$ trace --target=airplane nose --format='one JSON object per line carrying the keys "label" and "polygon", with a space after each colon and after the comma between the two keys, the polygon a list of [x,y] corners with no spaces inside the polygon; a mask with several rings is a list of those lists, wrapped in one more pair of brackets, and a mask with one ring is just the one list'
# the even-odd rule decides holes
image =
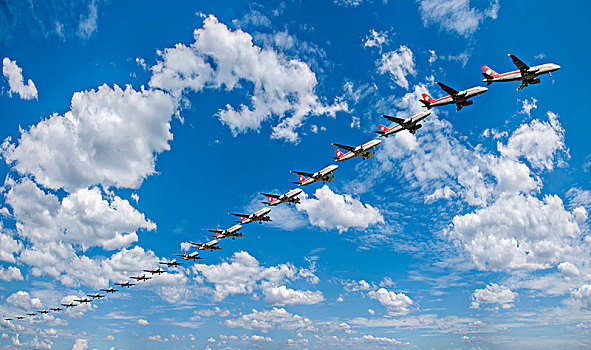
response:
{"label": "airplane nose", "polygon": [[554,65],[556,70],[561,69],[561,66],[556,64]]}

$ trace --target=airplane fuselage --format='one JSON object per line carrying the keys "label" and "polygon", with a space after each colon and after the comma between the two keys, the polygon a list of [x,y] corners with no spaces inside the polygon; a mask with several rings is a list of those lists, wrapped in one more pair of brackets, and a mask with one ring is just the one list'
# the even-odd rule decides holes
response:
{"label": "airplane fuselage", "polygon": [[318,172],[313,174],[311,177],[307,178],[300,182],[299,186],[306,186],[313,183],[321,181],[326,182],[334,182],[334,176],[329,175],[334,172],[339,167],[336,165],[330,165]]}
{"label": "airplane fuselage", "polygon": [[490,82],[488,83],[497,82],[520,81],[526,80],[527,81],[532,80],[541,75],[546,74],[550,74],[555,71],[559,70],[561,68],[559,65],[551,63],[530,67],[524,74],[519,70],[509,72],[501,74],[494,76],[492,70],[484,72],[492,77],[481,80],[484,82]]}
{"label": "airplane fuselage", "polygon": [[370,151],[377,146],[382,143],[382,140],[375,139],[365,143],[362,145],[357,147],[352,151],[347,152],[337,159],[335,160],[343,162],[349,159],[359,156],[363,157],[365,159],[370,159],[376,153]]}
{"label": "airplane fuselage", "polygon": [[[387,137],[393,134],[406,129],[410,129],[409,126],[403,127],[402,125],[398,124],[396,125],[383,131],[380,135],[380,136]],[[421,121],[431,114],[431,113],[432,112],[429,111],[425,112],[419,113],[409,118],[409,125],[415,126]]]}
{"label": "airplane fuselage", "polygon": [[303,191],[303,190],[299,188],[296,188],[280,196],[276,199],[269,197],[269,206],[276,206],[280,204],[288,202],[288,203],[292,203],[297,204],[300,202],[298,198],[295,197],[299,196]]}
{"label": "airplane fuselage", "polygon": [[246,217],[241,217],[241,224],[248,224],[257,221],[270,221],[270,217],[266,216],[269,212],[270,214],[271,209],[267,207],[259,210],[256,212]]}
{"label": "airplane fuselage", "polygon": [[437,106],[441,106],[451,104],[461,104],[465,102],[472,97],[479,95],[487,91],[489,89],[481,86],[477,86],[469,89],[458,92],[458,94],[454,96],[449,95],[429,102],[430,107]]}

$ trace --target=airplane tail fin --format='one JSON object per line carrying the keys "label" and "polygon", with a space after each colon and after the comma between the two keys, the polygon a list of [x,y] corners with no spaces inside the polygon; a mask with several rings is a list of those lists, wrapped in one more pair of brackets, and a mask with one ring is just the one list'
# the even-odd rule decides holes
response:
{"label": "airplane tail fin", "polygon": [[307,179],[302,175],[298,174],[298,176],[300,183],[302,183]]}
{"label": "airplane tail fin", "polygon": [[268,203],[271,204],[276,200],[272,197],[270,195],[268,198]]}
{"label": "airplane tail fin", "polygon": [[482,66],[483,73],[482,74],[485,78],[490,79],[499,77],[499,74],[489,67],[487,66]]}
{"label": "airplane tail fin", "polygon": [[429,109],[431,108],[431,102],[432,104],[435,100],[429,95],[425,93],[421,93],[423,94],[421,95],[423,99],[420,99],[419,101],[424,104],[423,105]]}

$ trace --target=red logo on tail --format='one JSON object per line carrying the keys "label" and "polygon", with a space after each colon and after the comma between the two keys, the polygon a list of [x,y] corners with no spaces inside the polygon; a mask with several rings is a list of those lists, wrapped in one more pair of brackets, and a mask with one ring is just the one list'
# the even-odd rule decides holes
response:
{"label": "red logo on tail", "polygon": [[339,150],[337,148],[336,153],[336,154],[338,158],[342,158],[343,157],[343,153]]}
{"label": "red logo on tail", "polygon": [[430,103],[434,102],[435,101],[432,97],[425,93],[423,93],[422,96],[424,100]]}
{"label": "red logo on tail", "polygon": [[380,124],[379,126],[378,124],[378,128],[381,130],[379,131],[386,132],[387,128],[388,127],[384,127],[386,126]]}
{"label": "red logo on tail", "polygon": [[303,183],[306,179],[303,175],[298,175],[300,183]]}

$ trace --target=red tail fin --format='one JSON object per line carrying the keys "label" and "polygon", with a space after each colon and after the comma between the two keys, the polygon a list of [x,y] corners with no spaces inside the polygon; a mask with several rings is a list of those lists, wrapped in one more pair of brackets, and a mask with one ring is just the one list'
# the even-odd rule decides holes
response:
{"label": "red tail fin", "polygon": [[269,196],[268,197],[269,204],[273,203],[275,200],[273,197]]}
{"label": "red tail fin", "polygon": [[302,175],[300,175],[298,174],[299,179],[300,183],[302,183],[307,179]]}
{"label": "red tail fin", "polygon": [[383,125],[379,124],[381,125],[378,125],[378,127],[381,132],[385,132],[387,131],[387,127]]}
{"label": "red tail fin", "polygon": [[336,154],[338,158],[342,158],[344,155],[341,151],[337,149],[336,152]]}
{"label": "red tail fin", "polygon": [[425,93],[422,93],[422,96],[425,101],[429,103],[432,103],[436,101],[429,95]]}
{"label": "red tail fin", "polygon": [[489,67],[487,66],[483,66],[481,67],[484,73],[484,75],[489,76],[494,78],[499,76],[499,74]]}

